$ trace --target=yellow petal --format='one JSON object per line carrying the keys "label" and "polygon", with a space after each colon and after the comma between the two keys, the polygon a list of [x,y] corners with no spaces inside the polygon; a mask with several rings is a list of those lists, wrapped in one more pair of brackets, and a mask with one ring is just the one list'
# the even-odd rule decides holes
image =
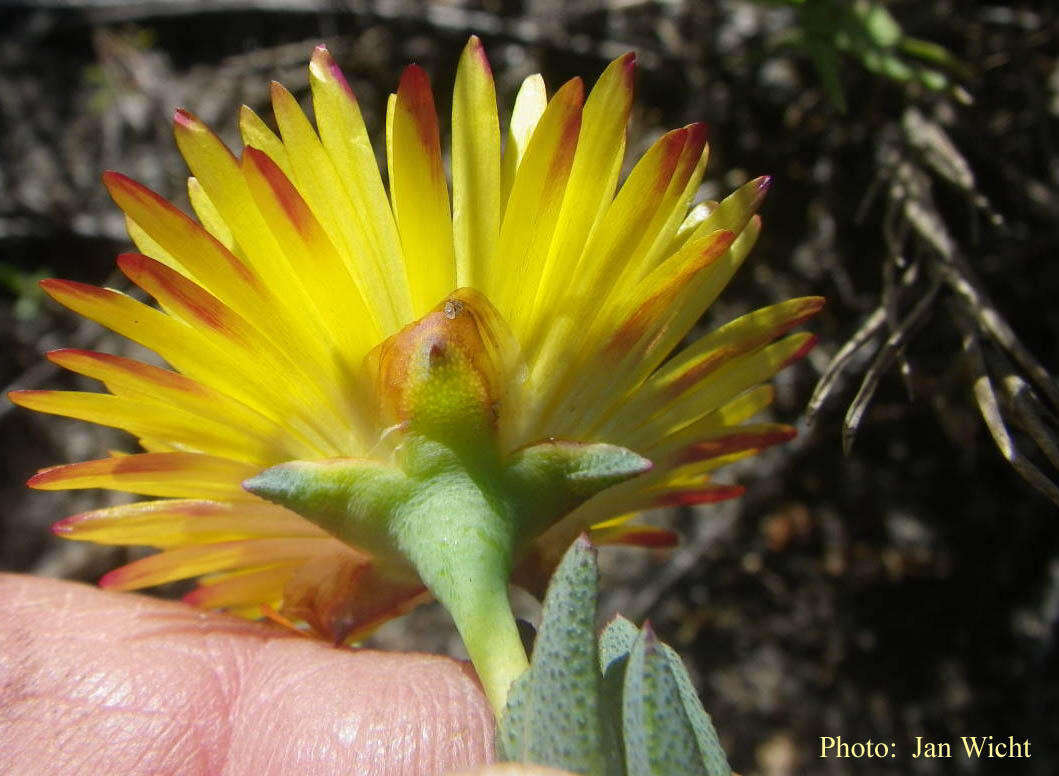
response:
{"label": "yellow petal", "polygon": [[312,429],[338,447],[348,443],[348,437],[341,432],[350,419],[348,406],[336,406],[345,384],[328,383],[332,398],[321,393],[321,386],[302,370],[302,364],[294,360],[293,355],[272,345],[258,330],[219,300],[183,276],[146,257],[135,254],[125,254],[118,258],[119,267],[130,279],[154,297],[167,312],[185,322],[213,347],[228,356],[228,370],[239,375],[244,383],[262,398],[261,403],[281,412],[291,424],[302,430]]}
{"label": "yellow petal", "polygon": [[304,311],[312,309],[311,299],[305,289],[299,272],[293,267],[256,206],[235,157],[205,125],[190,113],[180,110],[175,114],[174,133],[179,147],[192,172],[231,233],[247,264],[271,292],[267,308],[260,317],[247,315],[279,342],[297,341],[300,351],[326,365],[320,345],[325,335],[316,316],[306,315]]}
{"label": "yellow petal", "polygon": [[[299,193],[270,158],[256,149],[249,147],[244,152],[242,167],[252,195],[275,235],[293,261],[302,269],[306,287],[323,324],[327,330],[331,347],[336,349],[345,364],[359,364],[365,353],[377,342],[381,335],[374,315],[370,313],[363,294],[331,240]],[[356,390],[350,386],[342,386],[348,393]]]}
{"label": "yellow petal", "polygon": [[558,435],[581,438],[649,374],[684,336],[704,310],[707,302],[702,292],[715,273],[715,267],[729,251],[732,240],[731,232],[722,232],[688,243],[683,250],[646,277],[636,290],[622,299],[615,300],[597,316],[597,323],[584,338],[585,346],[580,360],[567,366],[568,381],[554,410],[545,416]]}
{"label": "yellow petal", "polygon": [[485,293],[505,315],[516,336],[522,335],[529,323],[527,316],[532,307],[545,260],[549,250],[577,144],[583,99],[583,86],[580,79],[572,79],[556,93],[536,127],[514,180],[500,233],[497,257],[482,280]]}
{"label": "yellow petal", "polygon": [[65,538],[117,545],[138,545],[165,548],[193,544],[214,543],[250,538],[281,537],[312,537],[327,538],[327,534],[308,521],[291,512],[271,504],[253,501],[236,503],[185,499],[139,502],[86,512],[66,518],[53,526],[53,532]]}
{"label": "yellow petal", "polygon": [[545,84],[541,74],[534,74],[524,80],[516,96],[513,108],[502,159],[501,186],[502,217],[507,207],[508,197],[512,187],[517,170],[538,122],[545,111],[548,103]]}
{"label": "yellow petal", "polygon": [[479,39],[473,35],[464,50],[458,65],[452,112],[453,227],[456,264],[456,285],[460,287],[475,285],[494,261],[500,222],[500,133],[495,91],[491,69]]}
{"label": "yellow petal", "polygon": [[414,315],[422,316],[455,288],[455,269],[452,224],[446,178],[442,163],[438,125],[433,96],[426,73],[417,65],[410,65],[403,72],[394,104],[388,130],[391,140],[389,167],[391,194],[411,291]]}
{"label": "yellow petal", "polygon": [[47,468],[40,471],[26,483],[31,487],[42,490],[104,488],[157,497],[214,499],[242,501],[256,499],[241,487],[242,481],[258,473],[260,468],[243,463],[196,453],[145,453],[114,457]]}
{"label": "yellow petal", "polygon": [[[196,215],[205,230],[234,255],[239,256],[239,249],[229,228],[197,179],[192,176],[187,181],[189,200]],[[154,255],[146,251],[140,250],[147,255]]]}
{"label": "yellow petal", "polygon": [[261,316],[270,303],[270,295],[261,278],[200,226],[178,210],[162,197],[123,175],[109,172],[104,175],[104,182],[116,204],[166,251],[174,256],[196,281],[209,288],[229,305],[246,315]]}
{"label": "yellow petal", "polygon": [[8,396],[14,404],[41,412],[77,419],[122,429],[136,436],[161,438],[184,449],[227,457],[261,466],[268,466],[273,460],[266,445],[227,423],[187,413],[163,402],[129,398],[89,392],[34,390],[30,391],[12,391]]}
{"label": "yellow petal", "polygon": [[679,541],[679,537],[671,530],[649,525],[625,523],[626,524],[603,527],[593,527],[588,533],[590,539],[594,545],[615,545],[636,546],[655,549],[675,547]]}
{"label": "yellow petal", "polygon": [[694,239],[720,229],[736,232],[740,232],[759,208],[771,185],[771,177],[761,176],[750,181],[728,196],[716,207],[711,210],[709,214],[695,229],[692,235]]}
{"label": "yellow petal", "polygon": [[[350,214],[356,212],[346,193],[335,167],[318,137],[293,96],[279,84],[273,82],[271,91],[273,108],[293,170],[291,181],[317,221],[345,267],[347,275],[356,279],[361,292],[360,298],[374,330],[383,331],[396,324],[398,311],[393,306],[387,281],[380,271],[379,262],[364,226],[356,215],[351,219]],[[310,284],[312,273],[304,270],[301,261],[291,256],[291,263],[299,268],[310,297],[314,298],[318,289]],[[287,247],[285,240],[277,234],[279,244]],[[264,212],[267,221],[271,221],[269,214]]]}
{"label": "yellow petal", "polygon": [[[763,308],[741,317],[705,335],[669,360],[628,398],[615,415],[633,417],[645,416],[662,404],[686,392],[693,390],[721,367],[736,358],[767,344],[814,315],[822,308],[824,300],[820,297],[806,297]],[[607,433],[613,425],[607,425],[600,429],[600,433]]]}
{"label": "yellow petal", "polygon": [[107,389],[116,395],[135,400],[159,402],[214,422],[220,421],[237,430],[237,435],[253,438],[255,447],[262,449],[267,460],[281,461],[317,455],[315,449],[301,441],[291,428],[278,424],[230,396],[178,373],[134,360],[92,351],[65,349],[47,353],[49,360],[62,367],[103,382]]}
{"label": "yellow petal", "polygon": [[240,109],[239,120],[239,128],[244,147],[251,147],[256,148],[268,155],[271,160],[280,168],[288,179],[293,179],[293,171],[291,159],[283,142],[251,108],[243,104]]}
{"label": "yellow petal", "polygon": [[[688,127],[668,132],[658,140],[639,161],[604,214],[598,228],[594,232],[576,266],[564,306],[579,305],[587,310],[595,309],[587,300],[610,287],[626,271],[633,272],[628,263],[637,246],[646,241],[649,246],[656,236],[651,227],[682,162],[686,157],[685,150],[693,133]],[[693,139],[700,154],[702,146],[701,132],[696,130]]]}
{"label": "yellow petal", "polygon": [[101,587],[118,590],[134,590],[211,573],[246,567],[297,562],[316,554],[320,545],[335,541],[328,538],[263,538],[176,548],[152,555],[109,572],[98,582]]}
{"label": "yellow petal", "polygon": [[332,161],[350,203],[349,214],[369,243],[380,280],[386,290],[378,292],[382,298],[377,302],[381,311],[389,308],[389,317],[380,320],[384,335],[388,336],[412,319],[412,305],[402,253],[392,211],[384,190],[377,162],[356,100],[348,84],[326,49],[320,45],[314,52],[310,66],[310,82],[316,119],[324,149]]}
{"label": "yellow petal", "polygon": [[[626,141],[626,128],[632,103],[635,56],[630,52],[610,63],[591,91],[584,107],[576,151],[553,242],[542,271],[540,284],[534,304],[534,317],[536,326],[547,326],[554,306],[568,289],[573,270],[598,219],[612,200],[624,153]],[[531,342],[539,332],[530,332],[526,339]]]}
{"label": "yellow petal", "polygon": [[740,394],[720,407],[705,414],[697,420],[668,434],[659,436],[646,443],[643,449],[645,455],[649,455],[659,460],[664,460],[693,444],[724,432],[745,422],[770,405],[774,397],[774,388],[768,384],[756,386]]}
{"label": "yellow petal", "polygon": [[166,250],[130,217],[126,214],[125,219],[126,230],[130,238],[140,253],[154,258],[181,273],[190,276],[192,272],[170,253]]}
{"label": "yellow petal", "polygon": [[[282,396],[277,400],[271,398],[276,389],[272,374],[267,369],[262,371],[260,362],[243,363],[244,370],[232,368],[240,362],[233,360],[231,349],[220,348],[189,325],[116,291],[69,281],[50,279],[40,282],[43,290],[64,306],[155,352],[183,373],[202,384],[216,389],[244,403],[286,428],[324,457],[342,454],[347,444],[337,445],[312,427],[297,423],[282,407],[289,399]],[[258,383],[261,379],[268,381],[264,387]]]}
{"label": "yellow petal", "polygon": [[[304,564],[299,560],[257,567],[244,568],[233,572],[214,574],[200,580],[200,585],[182,598],[185,603],[203,608],[240,609],[283,600],[284,589],[288,581],[298,568]],[[249,617],[256,619],[260,616],[254,611]]]}
{"label": "yellow petal", "polygon": [[657,407],[653,413],[641,422],[635,421],[627,427],[619,429],[618,423],[612,425],[622,439],[621,444],[637,449],[646,448],[652,441],[662,439],[710,412],[756,384],[771,378],[774,374],[805,355],[815,343],[815,338],[805,332],[787,336],[775,343],[732,360],[717,370],[693,390]]}

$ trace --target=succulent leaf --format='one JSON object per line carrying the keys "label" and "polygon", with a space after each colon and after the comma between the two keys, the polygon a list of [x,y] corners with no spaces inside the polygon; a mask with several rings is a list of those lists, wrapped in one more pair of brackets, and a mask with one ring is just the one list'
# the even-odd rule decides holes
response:
{"label": "succulent leaf", "polygon": [[560,768],[576,773],[609,776],[660,776],[680,775],[730,776],[731,772],[711,722],[698,699],[683,664],[671,648],[657,640],[648,623],[640,631],[624,617],[616,616],[595,642],[593,626],[598,576],[594,553],[585,536],[580,538],[564,557],[547,592],[540,630],[530,668],[513,686],[498,732],[497,747],[499,758]]}

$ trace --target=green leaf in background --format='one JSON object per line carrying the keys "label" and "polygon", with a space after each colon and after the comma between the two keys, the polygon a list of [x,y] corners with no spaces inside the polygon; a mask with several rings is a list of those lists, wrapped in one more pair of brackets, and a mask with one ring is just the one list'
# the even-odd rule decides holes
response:
{"label": "green leaf in background", "polygon": [[497,748],[500,759],[551,766],[582,774],[609,776],[661,776],[682,775],[729,776],[731,772],[711,721],[699,701],[681,660],[673,650],[656,639],[648,623],[640,631],[624,617],[616,616],[600,635],[597,648],[594,627],[598,574],[594,550],[583,536],[568,550],[548,590],[530,669],[514,685],[498,731]]}
{"label": "green leaf in background", "polygon": [[836,108],[845,113],[846,102],[841,83],[841,55],[856,59],[866,70],[898,83],[915,83],[931,91],[940,92],[947,91],[963,102],[971,101],[967,92],[953,82],[951,76],[966,80],[971,78],[971,69],[939,44],[906,35],[897,20],[883,4],[875,0],[757,0],[761,4],[790,6],[794,11],[796,20],[793,28],[786,31],[777,38],[777,43],[802,50],[811,58],[826,92]]}
{"label": "green leaf in background", "polygon": [[23,270],[5,262],[0,262],[0,286],[6,289],[16,296],[16,301],[13,310],[15,318],[19,320],[30,320],[38,316],[46,296],[39,286],[39,281],[54,274],[48,267],[42,267],[32,270]]}

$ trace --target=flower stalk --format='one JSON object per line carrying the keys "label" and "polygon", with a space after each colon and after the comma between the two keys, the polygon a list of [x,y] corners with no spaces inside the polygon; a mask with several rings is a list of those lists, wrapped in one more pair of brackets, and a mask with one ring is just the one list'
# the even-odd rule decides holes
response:
{"label": "flower stalk", "polygon": [[529,666],[508,600],[508,588],[519,521],[511,500],[501,487],[502,477],[495,461],[481,461],[478,466],[445,445],[421,437],[405,444],[417,450],[413,456],[421,466],[427,461],[430,474],[419,480],[412,496],[395,511],[389,526],[398,551],[413,565],[422,580],[452,616],[496,715],[504,709],[510,684]]}

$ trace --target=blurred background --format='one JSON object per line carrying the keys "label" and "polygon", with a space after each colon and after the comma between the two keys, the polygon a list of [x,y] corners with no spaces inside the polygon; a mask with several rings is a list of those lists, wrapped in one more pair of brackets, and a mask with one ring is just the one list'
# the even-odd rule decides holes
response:
{"label": "blurred background", "polygon": [[[775,418],[800,425],[800,439],[723,475],[750,488],[740,501],[655,516],[680,530],[685,544],[665,554],[605,550],[605,609],[650,621],[687,661],[735,769],[744,774],[1059,773],[1059,489],[1056,485],[1059,345],[1059,19],[1051,3],[686,0],[158,0],[41,0],[0,5],[0,386],[89,388],[45,364],[41,354],[62,345],[129,353],[129,345],[47,301],[35,283],[53,276],[125,288],[113,258],[129,246],[121,218],[98,183],[102,169],[119,169],[185,206],[185,168],[171,139],[173,108],[189,107],[238,148],[235,118],[242,102],[267,116],[267,81],[277,79],[305,98],[311,47],[325,41],[344,69],[377,139],[387,96],[408,60],[427,67],[444,117],[459,52],[472,31],[483,38],[495,72],[503,122],[521,79],[541,71],[552,89],[576,74],[592,81],[610,59],[630,49],[638,53],[637,96],[628,146],[633,159],[665,130],[700,119],[710,125],[711,161],[699,199],[716,199],[758,174],[774,175],[759,245],[703,327],[792,295],[825,294],[829,307],[810,325],[821,341],[809,358],[778,377]],[[104,429],[15,409],[0,401],[3,510],[0,514],[0,569],[90,581],[129,558],[129,551],[54,540],[47,527],[59,517],[110,503],[110,493],[30,493],[22,483],[39,467],[131,449],[131,440]],[[1017,762],[909,759],[914,735],[955,742],[963,735],[1030,738],[1034,758]],[[445,614],[430,606],[379,631],[375,645],[460,654]],[[820,760],[821,735],[896,743],[905,754],[893,760]]]}

